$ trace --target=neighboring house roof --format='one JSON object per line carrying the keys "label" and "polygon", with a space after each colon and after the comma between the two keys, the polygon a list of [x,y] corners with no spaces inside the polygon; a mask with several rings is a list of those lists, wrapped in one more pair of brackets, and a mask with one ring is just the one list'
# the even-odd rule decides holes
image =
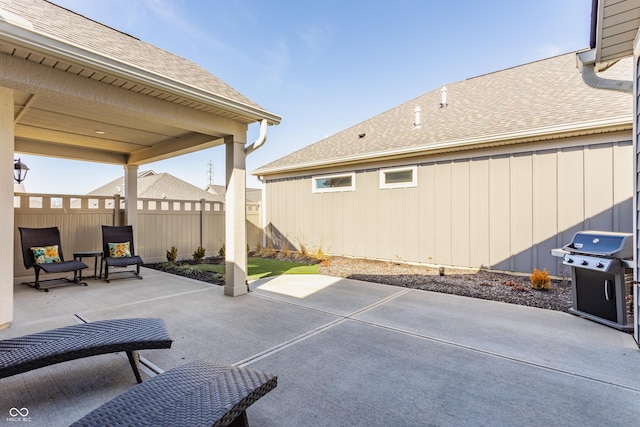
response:
{"label": "neighboring house roof", "polygon": [[[632,103],[629,95],[621,92],[595,90],[584,83],[576,66],[576,53],[566,54],[445,85],[447,92],[447,106],[441,106],[441,88],[436,89],[255,170],[253,175],[265,175],[306,170],[371,161],[526,142],[614,130],[630,130],[632,125]],[[601,74],[606,78],[632,80],[633,63],[627,58]],[[416,106],[420,108],[420,127],[414,126]]]}
{"label": "neighboring house roof", "polygon": [[[138,198],[181,200],[189,200],[198,201],[202,199],[209,201],[215,201],[224,202],[226,189],[225,186],[217,185],[210,185],[203,189],[189,183],[167,173],[157,173],[150,170],[138,172]],[[103,196],[112,196],[116,194],[124,196],[125,186],[124,177],[120,177],[88,193],[88,195]],[[261,189],[247,188],[247,202],[261,202]],[[212,187],[217,191],[212,193]]]}
{"label": "neighboring house roof", "polygon": [[[177,200],[189,200],[198,201],[202,199],[209,201],[224,201],[224,195],[215,195],[171,175],[167,173],[156,173],[152,171],[142,171],[138,173],[138,198],[164,199]],[[88,195],[105,196],[112,196],[116,194],[124,196],[125,187],[124,176],[106,184],[88,193]]]}

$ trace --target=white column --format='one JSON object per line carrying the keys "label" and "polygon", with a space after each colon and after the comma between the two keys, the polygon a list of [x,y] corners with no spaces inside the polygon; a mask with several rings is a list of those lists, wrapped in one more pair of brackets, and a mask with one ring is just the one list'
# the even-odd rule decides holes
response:
{"label": "white column", "polygon": [[247,287],[246,282],[247,278],[246,223],[246,190],[245,141],[239,141],[231,137],[225,139],[226,157],[225,238],[226,272],[224,294],[230,296],[239,296],[247,293]]}
{"label": "white column", "polygon": [[0,329],[7,327],[13,321],[14,263],[14,231],[13,183],[14,129],[14,99],[12,90],[0,86],[0,223],[0,263]]}
{"label": "white column", "polygon": [[[133,229],[133,235],[134,247],[137,247],[138,241],[138,220],[137,199],[138,201],[137,183],[138,165],[125,165],[124,168],[125,194],[125,202],[124,225],[131,225]],[[136,249],[136,253],[140,251]]]}

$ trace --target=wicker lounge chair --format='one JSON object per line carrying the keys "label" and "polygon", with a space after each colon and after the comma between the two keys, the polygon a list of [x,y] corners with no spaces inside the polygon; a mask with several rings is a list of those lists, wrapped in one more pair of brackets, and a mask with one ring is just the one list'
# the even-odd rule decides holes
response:
{"label": "wicker lounge chair", "polygon": [[[138,279],[142,279],[140,272],[140,267],[143,263],[142,257],[136,255],[134,247],[132,226],[106,226],[102,225],[102,230],[103,246],[105,269],[104,277],[105,281],[109,282],[109,267],[125,267],[135,265],[137,269],[133,270],[118,271],[118,273],[133,273]],[[126,251],[114,251],[114,245],[122,246],[126,246]]]}
{"label": "wicker lounge chair", "polygon": [[74,423],[71,427],[81,427],[96,426],[102,427],[130,425],[139,427],[148,426],[158,427],[167,426],[249,426],[246,411],[248,407],[277,386],[277,376],[250,369],[225,365],[207,361],[197,361],[170,370],[138,385],[107,402]]}
{"label": "wicker lounge chair", "polygon": [[95,355],[126,351],[138,384],[142,381],[137,365],[137,350],[170,348],[172,343],[163,320],[156,318],[132,318],[108,320],[78,324],[33,334],[0,341],[0,379],[54,364]]}
{"label": "wicker lounge chair", "polygon": [[[81,282],[78,277],[78,272],[83,269],[88,268],[86,264],[77,260],[65,260],[62,249],[60,234],[58,227],[38,228],[27,228],[19,227],[21,238],[21,245],[24,265],[26,269],[33,268],[35,272],[35,281],[23,283],[48,293],[49,288],[40,287],[42,282],[64,282],[63,285],[74,284],[80,284],[87,286],[87,282]],[[51,279],[40,281],[40,275],[41,270],[47,273],[60,273],[73,272],[74,276],[72,280],[67,278],[61,278]],[[49,248],[49,255],[58,255],[53,257],[39,256],[38,263],[35,254],[38,250],[41,255],[46,252],[45,248]]]}

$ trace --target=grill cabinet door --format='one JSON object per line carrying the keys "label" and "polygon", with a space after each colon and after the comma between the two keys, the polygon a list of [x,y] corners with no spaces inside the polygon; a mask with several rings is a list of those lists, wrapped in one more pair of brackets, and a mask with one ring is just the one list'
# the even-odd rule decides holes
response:
{"label": "grill cabinet door", "polygon": [[576,268],[575,272],[576,276],[576,308],[581,311],[617,323],[615,279],[615,275],[580,268]]}

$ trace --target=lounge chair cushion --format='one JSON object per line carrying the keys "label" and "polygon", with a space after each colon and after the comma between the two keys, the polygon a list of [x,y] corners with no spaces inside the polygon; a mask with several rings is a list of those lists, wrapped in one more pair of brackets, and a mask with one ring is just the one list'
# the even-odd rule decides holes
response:
{"label": "lounge chair cushion", "polygon": [[53,245],[52,246],[34,247],[30,247],[33,253],[35,264],[45,264],[58,263],[62,261],[59,254],[58,245]]}
{"label": "lounge chair cushion", "polygon": [[131,257],[130,242],[124,242],[122,243],[108,243],[109,249],[109,257],[116,258]]}

